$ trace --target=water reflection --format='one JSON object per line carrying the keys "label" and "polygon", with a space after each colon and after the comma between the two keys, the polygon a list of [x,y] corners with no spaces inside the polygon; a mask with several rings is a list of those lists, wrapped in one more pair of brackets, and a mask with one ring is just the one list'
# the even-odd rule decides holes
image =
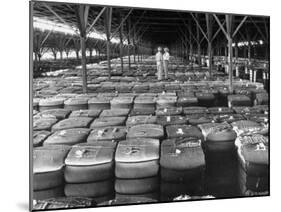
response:
{"label": "water reflection", "polygon": [[268,195],[269,181],[267,175],[258,176],[254,176],[247,174],[241,165],[238,159],[236,150],[221,152],[205,151],[205,156],[206,166],[182,171],[173,170],[161,167],[158,176],[138,179],[111,179],[102,181],[87,183],[78,183],[72,184],[68,183],[63,186],[34,192],[34,198],[39,200],[54,197],[60,197],[65,196],[69,197],[74,196],[90,197],[94,199],[98,206],[107,205],[115,205],[139,203],[161,202],[213,198],[234,197],[243,196],[264,195]]}

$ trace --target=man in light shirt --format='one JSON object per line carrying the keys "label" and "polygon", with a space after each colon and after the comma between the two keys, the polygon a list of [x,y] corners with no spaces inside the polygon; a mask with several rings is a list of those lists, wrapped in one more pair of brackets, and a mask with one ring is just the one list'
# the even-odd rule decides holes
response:
{"label": "man in light shirt", "polygon": [[164,52],[165,52],[163,55],[163,61],[164,71],[165,79],[168,79],[168,69],[169,59],[170,57],[169,50],[168,48],[164,48]]}
{"label": "man in light shirt", "polygon": [[163,56],[161,50],[162,52],[162,48],[160,47],[158,47],[158,51],[155,56],[157,68],[157,76],[158,80],[162,80],[163,70]]}

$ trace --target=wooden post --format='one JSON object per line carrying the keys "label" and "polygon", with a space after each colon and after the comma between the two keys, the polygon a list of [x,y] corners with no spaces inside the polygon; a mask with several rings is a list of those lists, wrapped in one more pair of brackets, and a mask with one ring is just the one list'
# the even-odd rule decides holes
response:
{"label": "wooden post", "polygon": [[111,29],[112,13],[112,9],[111,7],[107,7],[106,9],[105,16],[105,26],[106,36],[107,40],[106,45],[107,58],[108,68],[109,77],[111,77],[111,69],[110,52],[110,41]]}
{"label": "wooden post", "polygon": [[119,29],[120,45],[120,54],[121,68],[122,74],[124,70],[123,63],[123,28],[122,15],[120,11],[120,19],[121,25]]}
{"label": "wooden post", "polygon": [[85,42],[86,38],[85,36],[81,36],[80,38],[81,46],[81,54],[82,58],[81,56],[82,62],[82,71],[83,87],[83,93],[87,93],[87,78],[86,61],[86,47]]}
{"label": "wooden post", "polygon": [[224,49],[225,53],[224,51],[225,61],[226,62],[227,62],[228,54],[228,43],[226,42]]}
{"label": "wooden post", "polygon": [[228,56],[229,73],[229,82],[230,80],[229,89],[230,93],[234,92],[233,91],[233,84],[232,80],[233,76],[233,67],[232,60],[233,56],[232,39],[232,22],[233,18],[232,15],[228,15],[230,14],[226,15],[226,25],[228,37],[228,50],[229,58]]}
{"label": "wooden post", "polygon": [[237,62],[238,60],[238,41],[236,41],[235,44],[235,51],[234,49],[235,53],[235,58]]}
{"label": "wooden post", "polygon": [[131,42],[130,39],[131,28],[130,25],[130,18],[128,18],[127,21],[127,26],[126,24],[127,28],[127,33],[128,47],[128,56],[129,70],[131,69],[131,64],[130,49]]}
{"label": "wooden post", "polygon": [[[201,52],[200,37],[200,30],[198,25],[196,25],[196,34],[197,38],[196,36],[197,40],[197,52],[198,64],[200,68],[201,66]],[[196,14],[196,18],[198,19],[198,14]]]}
{"label": "wooden post", "polygon": [[244,58],[247,58],[247,49],[245,45],[243,46],[243,50],[244,56],[243,54]]}
{"label": "wooden post", "polygon": [[[135,39],[135,35],[136,31],[135,33],[135,26],[133,29],[133,33],[132,37],[133,41],[133,53],[134,63],[136,63],[136,48]],[[131,28],[131,24],[129,27]]]}
{"label": "wooden post", "polygon": [[[186,57],[188,57],[186,59],[187,64],[189,64],[190,61],[189,61],[189,49],[188,49],[188,46],[186,46]],[[185,31],[184,33],[185,33],[185,38],[186,38],[186,40],[188,40],[190,44],[191,40],[188,40],[188,38],[187,38],[187,32]],[[187,44],[187,45],[189,45]]]}
{"label": "wooden post", "polygon": [[191,69],[193,69],[193,51],[192,38],[191,29],[192,31],[191,26],[191,22],[189,19],[189,26],[188,24],[189,31],[188,29],[189,33],[189,42],[190,40],[189,45],[190,45],[189,50],[190,53],[189,54],[190,59],[191,63]]}
{"label": "wooden post", "polygon": [[212,48],[212,23],[213,19],[211,18],[214,17],[210,14],[206,14],[206,20],[207,28],[208,44],[208,50],[209,66],[209,71],[211,77],[213,59]]}
{"label": "wooden post", "polygon": [[247,47],[248,47],[247,50],[248,55],[247,56],[250,63],[251,59],[251,41],[249,32],[247,30],[246,35],[248,44]]}
{"label": "wooden post", "polygon": [[86,59],[86,30],[88,21],[88,17],[89,7],[90,6],[80,5],[76,7],[75,11],[77,19],[79,31],[80,31],[80,37],[81,53],[82,73],[83,89],[83,93],[87,93],[87,78]]}

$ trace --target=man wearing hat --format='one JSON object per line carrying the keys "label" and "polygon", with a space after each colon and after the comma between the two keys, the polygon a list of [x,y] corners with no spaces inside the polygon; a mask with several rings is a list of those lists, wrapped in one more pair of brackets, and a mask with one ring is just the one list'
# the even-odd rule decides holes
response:
{"label": "man wearing hat", "polygon": [[163,55],[163,61],[164,71],[165,79],[168,79],[168,66],[170,54],[169,55],[169,50],[166,46],[166,48],[164,48],[164,52],[165,52]]}
{"label": "man wearing hat", "polygon": [[158,51],[155,56],[157,68],[157,76],[158,80],[162,80],[163,70],[163,56],[161,50],[162,52],[162,48],[160,47],[158,47]]}

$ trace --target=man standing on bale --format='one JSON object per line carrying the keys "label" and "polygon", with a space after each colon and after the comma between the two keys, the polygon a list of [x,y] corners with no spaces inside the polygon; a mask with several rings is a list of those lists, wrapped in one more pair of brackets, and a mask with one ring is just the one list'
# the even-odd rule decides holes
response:
{"label": "man standing on bale", "polygon": [[163,56],[161,50],[162,52],[162,48],[160,47],[158,47],[158,51],[155,56],[157,68],[157,76],[158,80],[162,80],[163,70]]}
{"label": "man standing on bale", "polygon": [[170,57],[169,50],[168,48],[164,48],[164,52],[165,52],[163,55],[163,61],[164,71],[165,79],[168,79],[168,69],[169,59]]}

